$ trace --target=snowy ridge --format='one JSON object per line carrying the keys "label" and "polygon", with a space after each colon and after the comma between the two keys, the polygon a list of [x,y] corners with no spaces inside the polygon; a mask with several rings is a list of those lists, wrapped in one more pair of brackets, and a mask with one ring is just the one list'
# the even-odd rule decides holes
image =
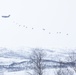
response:
{"label": "snowy ridge", "polygon": [[[17,71],[22,70],[26,68],[30,68],[31,61],[30,63],[29,59],[29,56],[31,52],[31,50],[25,50],[19,51],[15,51],[4,48],[0,48],[0,68],[5,68],[6,70],[13,71]],[[48,49],[44,49],[44,54],[45,52],[46,56],[43,61],[44,63],[45,61],[46,67],[50,68],[48,67],[57,67],[59,64],[61,60],[62,62],[65,58],[65,57],[69,56],[67,55],[73,51],[70,50],[67,54],[67,50],[66,52],[60,49],[58,50],[51,49],[53,50]],[[66,64],[68,63],[64,63],[62,64]]]}

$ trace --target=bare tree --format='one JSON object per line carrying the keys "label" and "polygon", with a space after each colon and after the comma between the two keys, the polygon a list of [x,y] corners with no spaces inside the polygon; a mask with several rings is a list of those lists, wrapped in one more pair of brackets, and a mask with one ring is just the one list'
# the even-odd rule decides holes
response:
{"label": "bare tree", "polygon": [[[55,75],[74,75],[74,70],[66,65],[70,63],[69,59],[68,62],[59,60],[59,68],[58,66],[57,70],[55,70]],[[71,59],[71,58],[70,57],[70,59]]]}
{"label": "bare tree", "polygon": [[62,61],[59,61],[59,69],[58,67],[55,73],[55,75],[74,75],[74,73],[71,69],[67,67],[63,67],[64,65]]}
{"label": "bare tree", "polygon": [[70,65],[74,70],[76,73],[76,52],[72,51],[69,55],[68,58],[68,62],[70,62]]}
{"label": "bare tree", "polygon": [[62,69],[58,69],[55,74],[56,75],[73,75],[74,74],[73,71],[67,68],[60,68]]}
{"label": "bare tree", "polygon": [[43,75],[43,71],[45,66],[43,62],[44,54],[43,49],[41,49],[35,48],[37,49],[32,49],[32,52],[30,57],[30,61],[31,61],[34,73],[34,75]]}

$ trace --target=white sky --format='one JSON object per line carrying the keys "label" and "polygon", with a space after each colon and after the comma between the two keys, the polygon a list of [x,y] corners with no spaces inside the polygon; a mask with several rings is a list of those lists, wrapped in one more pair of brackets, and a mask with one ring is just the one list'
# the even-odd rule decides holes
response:
{"label": "white sky", "polygon": [[[0,0],[0,43],[0,47],[14,48],[23,47],[34,47],[51,48],[75,48],[76,46],[76,0]],[[8,14],[12,15],[8,18],[5,18],[7,19],[1,17],[3,15],[10,15]],[[27,26],[28,28],[23,27],[23,25]],[[46,30],[44,31],[41,29],[45,28]],[[57,34],[57,32],[61,32],[61,34]],[[34,28],[33,30],[31,29],[32,27]],[[51,32],[51,34],[48,33]],[[18,26],[21,25],[20,27]],[[67,34],[69,35],[66,35]]]}

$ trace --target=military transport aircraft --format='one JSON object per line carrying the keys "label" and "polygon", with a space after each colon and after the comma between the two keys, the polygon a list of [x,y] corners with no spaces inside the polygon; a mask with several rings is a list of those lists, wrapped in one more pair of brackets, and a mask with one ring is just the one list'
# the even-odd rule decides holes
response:
{"label": "military transport aircraft", "polygon": [[5,16],[2,16],[2,18],[9,18],[11,16],[9,15]]}

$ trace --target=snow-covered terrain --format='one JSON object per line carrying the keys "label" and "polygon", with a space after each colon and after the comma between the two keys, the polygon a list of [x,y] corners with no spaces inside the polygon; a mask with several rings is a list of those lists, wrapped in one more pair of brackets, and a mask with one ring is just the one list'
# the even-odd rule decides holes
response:
{"label": "snow-covered terrain", "polygon": [[[29,75],[31,70],[32,66],[30,67],[31,62],[29,61],[29,57],[33,49],[34,48],[30,49],[25,50],[27,49],[18,50],[14,51],[16,50],[12,50],[5,48],[0,48],[0,75],[3,75],[4,72],[4,75]],[[50,75],[50,74],[54,75],[56,70],[56,68],[59,64],[60,62],[58,61],[61,61],[66,62],[67,60],[66,59],[73,50],[68,50],[70,49],[66,50],[66,53],[65,50],[61,49],[56,49],[58,50],[54,49],[49,50],[51,49],[43,49],[44,53],[46,56],[44,57],[44,61],[46,65],[45,72],[44,70],[44,75],[48,75],[46,74]],[[67,64],[65,63],[64,63],[65,65]]]}

